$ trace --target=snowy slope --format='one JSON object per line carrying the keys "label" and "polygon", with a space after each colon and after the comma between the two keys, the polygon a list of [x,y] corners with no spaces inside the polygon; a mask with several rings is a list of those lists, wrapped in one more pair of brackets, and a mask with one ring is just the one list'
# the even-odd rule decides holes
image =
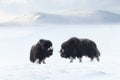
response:
{"label": "snowy slope", "polygon": [[[41,25],[39,28],[38,26],[24,27],[17,26],[11,27],[0,27],[0,56],[0,80],[119,80],[120,76],[120,70],[119,68],[120,62],[119,58],[120,54],[119,48],[120,42],[119,44],[120,38],[119,36],[120,32],[120,25],[69,25]],[[74,60],[74,62],[70,64],[68,59],[64,59],[60,57],[59,51],[61,43],[74,36],[81,38],[88,38],[96,42],[97,46],[101,53],[100,62],[97,62],[95,59],[92,63],[89,58],[84,57],[82,63],[79,63],[78,59]],[[50,39],[53,43],[54,53],[53,52],[54,55],[49,58],[46,59],[46,64],[34,64],[29,61],[29,54],[31,46],[39,40],[41,38]]]}
{"label": "snowy slope", "polygon": [[11,24],[42,24],[46,23],[53,24],[88,24],[93,23],[91,24],[95,23],[93,24],[102,23],[120,23],[120,15],[118,14],[113,13],[108,11],[96,10],[83,10],[79,11],[67,11],[52,13],[46,13],[32,12],[22,16],[20,16],[16,18],[12,21],[8,22]]}

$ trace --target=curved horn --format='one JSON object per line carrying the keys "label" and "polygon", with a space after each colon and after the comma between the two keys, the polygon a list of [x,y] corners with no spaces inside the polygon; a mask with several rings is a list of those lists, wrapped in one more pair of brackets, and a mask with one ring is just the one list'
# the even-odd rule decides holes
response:
{"label": "curved horn", "polygon": [[46,50],[53,50],[53,47],[50,47]]}
{"label": "curved horn", "polygon": [[62,49],[61,48],[60,53],[63,53],[64,51],[64,49]]}

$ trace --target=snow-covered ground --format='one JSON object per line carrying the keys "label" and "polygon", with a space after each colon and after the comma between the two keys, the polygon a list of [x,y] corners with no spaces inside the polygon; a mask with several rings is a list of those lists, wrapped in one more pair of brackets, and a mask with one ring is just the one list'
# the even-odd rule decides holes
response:
{"label": "snow-covered ground", "polygon": [[[119,70],[120,62],[119,58],[120,54],[120,48],[119,50],[120,42],[120,36],[119,38],[120,30],[120,25],[40,25],[38,26],[10,26],[1,26],[0,29],[0,80],[119,80],[120,78],[120,68]],[[62,43],[67,40],[71,37],[75,37],[74,36],[81,38],[88,38],[96,42],[97,46],[101,53],[100,62],[97,62],[95,59],[92,63],[89,58],[83,57],[83,61],[81,64],[76,58],[73,63],[69,63],[69,61],[70,60],[61,58],[60,55],[59,50]],[[46,64],[41,64],[31,63],[29,60],[29,54],[31,46],[37,42],[37,41],[42,38],[52,40],[53,44],[54,51],[54,55],[49,58],[46,59]]]}

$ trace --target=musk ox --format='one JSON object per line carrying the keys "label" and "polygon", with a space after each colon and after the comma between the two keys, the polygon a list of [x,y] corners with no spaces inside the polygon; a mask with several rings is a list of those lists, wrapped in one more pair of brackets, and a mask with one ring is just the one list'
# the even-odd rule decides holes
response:
{"label": "musk ox", "polygon": [[69,58],[71,63],[72,61],[73,63],[73,59],[78,58],[81,63],[82,61],[82,57],[85,56],[89,57],[91,60],[91,61],[95,58],[96,58],[98,62],[99,60],[100,53],[97,48],[96,43],[88,39],[80,39],[76,37],[73,37],[63,43],[61,46],[60,53],[61,53],[61,57],[65,58]]}
{"label": "musk ox", "polygon": [[36,44],[31,47],[30,54],[30,61],[34,63],[37,59],[38,61],[38,62],[40,65],[42,61],[45,65],[45,60],[46,58],[51,56],[53,54],[52,43],[51,41],[43,39],[41,39],[36,43],[38,44]]}

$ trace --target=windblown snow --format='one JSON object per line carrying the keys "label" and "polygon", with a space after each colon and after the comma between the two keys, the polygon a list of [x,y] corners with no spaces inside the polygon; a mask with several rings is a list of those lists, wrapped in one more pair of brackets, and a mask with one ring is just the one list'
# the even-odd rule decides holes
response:
{"label": "windblown snow", "polygon": [[[0,76],[0,80],[119,80],[120,76],[120,71],[119,67],[120,63],[119,56],[119,52],[120,52],[119,48],[120,42],[119,44],[120,39],[119,35],[120,33],[120,29],[119,25],[41,25],[39,26],[26,26],[22,27],[18,26],[0,27]],[[92,63],[89,58],[85,57],[83,57],[83,62],[79,64],[79,60],[75,59],[73,63],[69,63],[69,61],[70,60],[61,58],[60,55],[59,50],[62,43],[68,39],[74,36],[81,38],[88,38],[96,42],[97,46],[101,53],[100,62],[98,62],[94,59]],[[46,64],[42,64],[32,63],[29,60],[29,54],[31,46],[37,42],[40,38],[48,39],[52,41],[54,50],[53,54],[54,55],[49,58],[46,59]]]}

